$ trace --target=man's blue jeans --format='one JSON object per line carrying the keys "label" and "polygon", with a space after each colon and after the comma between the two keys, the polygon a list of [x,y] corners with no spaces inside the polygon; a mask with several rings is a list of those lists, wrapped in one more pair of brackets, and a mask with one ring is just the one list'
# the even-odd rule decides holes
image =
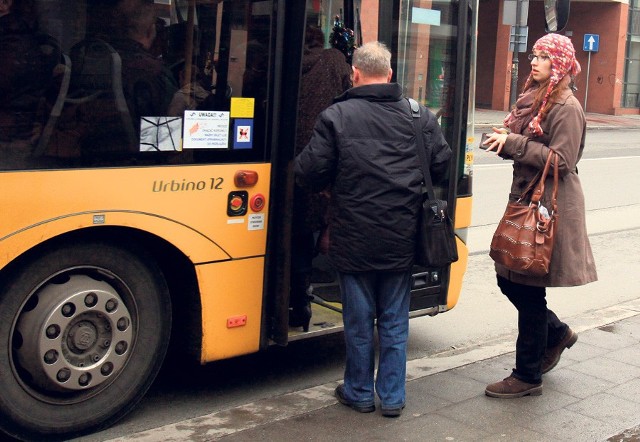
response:
{"label": "man's blue jeans", "polygon": [[375,381],[375,389],[384,408],[404,407],[405,399],[406,359],[411,281],[411,271],[394,272],[339,273],[342,300],[346,347],[346,363],[344,379],[344,389],[346,398],[353,403],[363,406],[374,405],[374,325],[377,318],[378,337],[380,346],[378,372]]}

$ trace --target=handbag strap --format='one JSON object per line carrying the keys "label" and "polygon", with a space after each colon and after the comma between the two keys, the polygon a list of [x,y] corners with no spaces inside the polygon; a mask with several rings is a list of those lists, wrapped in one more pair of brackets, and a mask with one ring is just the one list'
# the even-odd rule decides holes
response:
{"label": "handbag strap", "polygon": [[551,150],[547,157],[543,170],[537,174],[529,183],[517,201],[523,201],[532,190],[531,203],[534,204],[538,204],[544,193],[545,184],[551,164],[553,163],[554,167],[554,185],[552,193],[552,210],[555,211],[557,204],[558,180],[558,154]]}
{"label": "handbag strap", "polygon": [[[550,163],[553,162],[554,172],[554,181],[552,193],[551,206],[552,213],[555,213],[557,209],[557,203],[558,183],[559,179],[558,174],[558,154],[552,151],[548,156],[543,173],[546,177],[545,170],[548,174],[548,170],[550,167]],[[544,180],[541,180],[539,184],[540,190],[536,189],[534,192],[535,201],[538,202],[541,198],[544,192]],[[533,203],[533,196],[532,201]]]}
{"label": "handbag strap", "polygon": [[557,153],[551,151],[547,157],[546,163],[539,181],[536,186],[534,191],[532,195],[531,202],[537,204],[540,200],[544,194],[545,182],[548,175],[549,170],[552,163],[554,164],[554,187],[552,193],[552,204],[555,204],[557,198],[558,176],[557,172],[558,168]]}
{"label": "handbag strap", "polygon": [[435,198],[435,195],[429,170],[428,162],[425,151],[422,130],[419,124],[420,120],[420,108],[418,102],[411,98],[406,98],[410,105],[416,138],[416,143],[419,157],[424,178],[424,184],[426,192],[430,198]]}

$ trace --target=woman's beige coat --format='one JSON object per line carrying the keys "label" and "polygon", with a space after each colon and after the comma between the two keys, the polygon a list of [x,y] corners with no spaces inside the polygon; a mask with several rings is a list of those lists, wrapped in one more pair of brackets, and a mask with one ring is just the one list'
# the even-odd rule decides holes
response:
{"label": "woman's beige coat", "polygon": [[[496,270],[499,275],[517,283],[541,287],[574,286],[583,285],[597,280],[595,265],[586,229],[584,196],[578,173],[577,164],[582,155],[586,130],[586,120],[581,106],[568,88],[556,102],[541,124],[544,134],[539,137],[533,137],[527,126],[522,134],[509,134],[500,156],[514,161],[513,170],[513,179],[509,199],[513,201],[518,199],[528,184],[544,166],[550,149],[558,153],[559,165],[558,212],[559,216],[549,274],[544,277],[527,276],[512,272],[500,265],[496,264]],[[553,166],[545,184],[545,194],[541,202],[550,209],[550,199],[553,186]]]}

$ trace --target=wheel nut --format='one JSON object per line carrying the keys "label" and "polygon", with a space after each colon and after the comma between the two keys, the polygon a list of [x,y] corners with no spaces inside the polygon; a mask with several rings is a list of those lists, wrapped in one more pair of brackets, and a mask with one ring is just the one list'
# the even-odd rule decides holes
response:
{"label": "wheel nut", "polygon": [[47,351],[44,356],[44,360],[46,364],[51,364],[55,363],[58,359],[58,353],[57,351],[52,349],[52,350]]}
{"label": "wheel nut", "polygon": [[59,382],[64,382],[68,381],[71,375],[70,369],[66,368],[62,368],[64,369],[59,370],[56,377]]}
{"label": "wheel nut", "polygon": [[119,331],[123,331],[127,329],[129,325],[129,320],[125,317],[121,317],[117,322],[117,327]]}
{"label": "wheel nut", "polygon": [[78,382],[80,386],[86,386],[90,383],[91,379],[91,375],[88,373],[84,373],[79,377]]}
{"label": "wheel nut", "polygon": [[105,307],[106,311],[110,313],[114,311],[117,307],[118,304],[116,300],[110,299],[105,305]]}
{"label": "wheel nut", "polygon": [[91,293],[87,294],[84,300],[85,305],[88,307],[92,307],[96,305],[97,303],[97,297],[95,293]]}
{"label": "wheel nut", "polygon": [[101,368],[101,373],[103,376],[107,376],[110,375],[113,369],[113,364],[109,362],[106,362]]}
{"label": "wheel nut", "polygon": [[127,343],[123,341],[121,341],[117,343],[115,349],[116,354],[121,355],[125,353],[127,349]]}
{"label": "wheel nut", "polygon": [[54,324],[47,327],[46,331],[46,335],[49,339],[53,339],[57,338],[60,332],[60,328],[59,326]]}
{"label": "wheel nut", "polygon": [[62,312],[63,316],[67,317],[71,317],[75,312],[75,306],[71,303],[66,303],[62,308]]}

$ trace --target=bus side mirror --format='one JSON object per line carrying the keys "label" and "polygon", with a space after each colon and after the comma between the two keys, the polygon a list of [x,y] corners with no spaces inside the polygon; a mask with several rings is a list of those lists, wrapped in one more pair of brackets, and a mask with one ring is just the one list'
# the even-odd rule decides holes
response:
{"label": "bus side mirror", "polygon": [[570,0],[544,0],[545,18],[545,28],[546,32],[558,32],[563,30],[566,26],[569,18]]}

